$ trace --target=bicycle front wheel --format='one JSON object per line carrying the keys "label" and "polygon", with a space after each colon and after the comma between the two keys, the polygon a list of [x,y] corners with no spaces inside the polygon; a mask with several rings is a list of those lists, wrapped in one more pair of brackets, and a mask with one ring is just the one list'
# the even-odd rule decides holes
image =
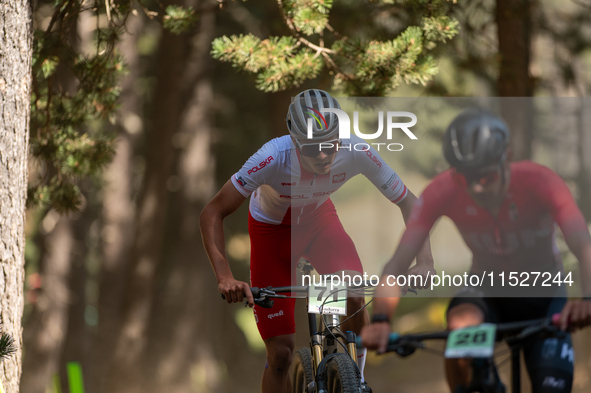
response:
{"label": "bicycle front wheel", "polygon": [[342,356],[336,356],[328,362],[326,370],[327,374],[327,387],[329,393],[358,393],[360,390],[361,383],[359,371],[356,365],[350,357],[344,355]]}
{"label": "bicycle front wheel", "polygon": [[311,354],[309,348],[300,348],[295,354],[293,364],[292,373],[293,393],[305,393],[307,385],[314,380],[312,360]]}

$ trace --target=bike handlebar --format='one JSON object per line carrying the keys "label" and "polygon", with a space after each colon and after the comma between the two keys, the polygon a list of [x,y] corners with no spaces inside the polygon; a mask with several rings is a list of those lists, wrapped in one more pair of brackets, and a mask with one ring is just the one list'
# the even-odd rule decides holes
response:
{"label": "bike handlebar", "polygon": [[[495,341],[500,341],[515,333],[514,340],[520,340],[534,335],[542,331],[559,331],[560,319],[560,314],[558,313],[549,318],[497,324],[496,335]],[[390,335],[386,352],[396,352],[402,356],[408,356],[426,340],[443,340],[449,338],[450,330],[437,332],[417,334],[411,334],[401,335],[395,332],[390,333]],[[363,348],[362,338],[357,336],[357,348]]]}
{"label": "bike handlebar", "polygon": [[[297,285],[299,286],[268,287],[264,288],[252,287],[250,289],[254,299],[254,303],[264,308],[271,308],[274,303],[273,298],[285,299],[287,296],[280,293],[308,293],[308,286]],[[352,286],[348,288],[352,290],[366,288],[365,284],[360,286]],[[415,289],[409,289],[410,292],[417,293]],[[221,295],[222,299],[227,299],[222,293]]]}

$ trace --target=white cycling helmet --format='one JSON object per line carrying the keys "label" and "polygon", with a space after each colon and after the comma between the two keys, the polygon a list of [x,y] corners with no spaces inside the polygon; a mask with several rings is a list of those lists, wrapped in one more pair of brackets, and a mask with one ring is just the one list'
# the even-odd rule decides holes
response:
{"label": "white cycling helmet", "polygon": [[312,139],[321,139],[328,138],[334,135],[338,138],[338,116],[334,113],[322,112],[322,109],[328,108],[341,109],[338,101],[325,91],[316,89],[309,89],[298,94],[292,101],[289,107],[286,119],[288,129],[291,135],[298,140],[304,139],[308,139],[308,119],[312,119]]}

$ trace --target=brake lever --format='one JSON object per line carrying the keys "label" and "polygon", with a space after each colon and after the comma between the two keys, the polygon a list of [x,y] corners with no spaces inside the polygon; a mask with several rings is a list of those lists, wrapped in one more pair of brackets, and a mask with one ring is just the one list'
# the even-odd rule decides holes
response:
{"label": "brake lever", "polygon": [[259,307],[268,308],[272,308],[274,304],[274,300],[270,298],[265,298],[267,297],[264,298],[254,299],[255,304],[261,306]]}
{"label": "brake lever", "polygon": [[410,341],[408,342],[404,342],[397,345],[395,350],[394,351],[395,353],[401,357],[406,357],[412,355],[416,350],[417,349],[421,347],[420,345],[415,345],[417,344],[411,341]]}

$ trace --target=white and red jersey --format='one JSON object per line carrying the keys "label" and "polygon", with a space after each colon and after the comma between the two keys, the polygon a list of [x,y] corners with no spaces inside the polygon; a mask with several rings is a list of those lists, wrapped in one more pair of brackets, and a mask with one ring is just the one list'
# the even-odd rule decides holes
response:
{"label": "white and red jersey", "polygon": [[232,176],[231,181],[245,198],[254,193],[250,201],[249,210],[255,220],[272,224],[290,224],[292,215],[298,218],[314,211],[326,201],[332,193],[339,189],[345,182],[358,174],[363,174],[376,186],[385,197],[394,203],[398,203],[404,199],[407,194],[407,188],[399,177],[383,160],[375,150],[357,136],[342,140],[329,174],[319,175],[308,171],[301,167],[298,150],[293,143],[290,136],[286,135],[269,141],[251,157],[237,173]]}

